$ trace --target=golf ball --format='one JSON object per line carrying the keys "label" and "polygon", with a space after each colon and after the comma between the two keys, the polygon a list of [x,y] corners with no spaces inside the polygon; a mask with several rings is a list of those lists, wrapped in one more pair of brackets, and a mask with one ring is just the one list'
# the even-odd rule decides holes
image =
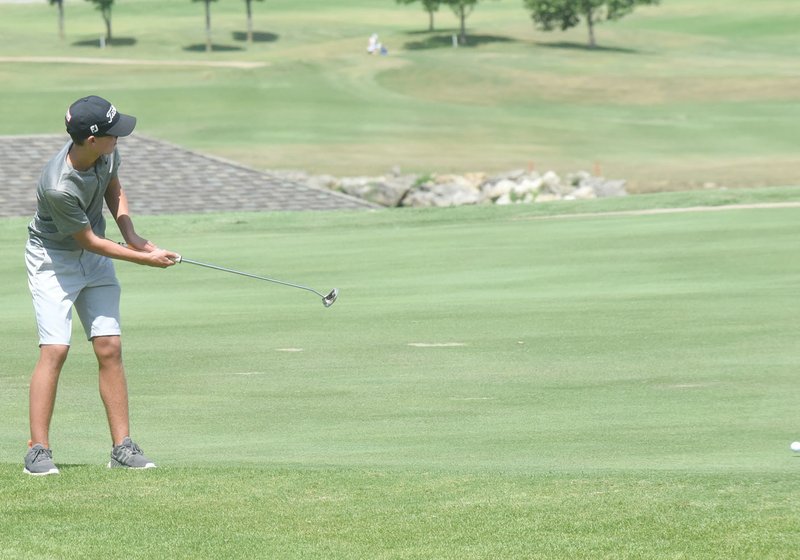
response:
{"label": "golf ball", "polygon": [[795,441],[790,444],[790,448],[793,452],[797,452],[800,453],[800,441]]}

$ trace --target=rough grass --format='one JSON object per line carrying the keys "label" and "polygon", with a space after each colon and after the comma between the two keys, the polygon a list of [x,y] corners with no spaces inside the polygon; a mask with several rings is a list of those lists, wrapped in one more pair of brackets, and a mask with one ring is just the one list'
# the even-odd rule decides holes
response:
{"label": "rough grass", "polygon": [[[21,477],[16,469],[0,466],[4,500],[1,506],[3,543],[2,558],[63,558],[108,556],[124,550],[129,558],[267,557],[294,558],[433,558],[466,559],[513,558],[690,558],[775,559],[791,557],[796,518],[788,479],[770,476],[755,483],[751,475],[710,475],[639,472],[619,474],[556,472],[522,475],[340,469],[167,468],[143,473],[110,472],[87,466],[66,467],[60,477],[40,481]],[[41,527],[33,538],[31,526]]]}

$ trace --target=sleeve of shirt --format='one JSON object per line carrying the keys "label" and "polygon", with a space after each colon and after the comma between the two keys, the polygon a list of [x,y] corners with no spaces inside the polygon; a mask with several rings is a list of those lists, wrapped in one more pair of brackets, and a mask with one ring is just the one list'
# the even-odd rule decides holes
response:
{"label": "sleeve of shirt", "polygon": [[49,190],[44,192],[44,199],[46,200],[52,220],[59,232],[64,235],[71,235],[84,229],[90,225],[89,219],[83,209],[79,206],[78,201],[75,197],[66,192],[55,190]]}

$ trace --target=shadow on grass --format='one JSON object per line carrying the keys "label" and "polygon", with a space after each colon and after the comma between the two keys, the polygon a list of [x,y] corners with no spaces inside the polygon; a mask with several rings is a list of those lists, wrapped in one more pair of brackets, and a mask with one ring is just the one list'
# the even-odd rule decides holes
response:
{"label": "shadow on grass", "polygon": [[[132,37],[114,37],[110,42],[106,42],[106,46],[123,47],[135,46],[137,43],[137,39]],[[71,46],[82,47],[89,47],[100,48],[101,44],[99,37],[98,39],[85,40],[73,42]]]}
{"label": "shadow on grass", "polygon": [[61,474],[67,473],[71,471],[101,470],[105,472],[124,473],[134,470],[137,472],[152,472],[159,469],[138,469],[116,468],[108,468],[108,458],[104,461],[99,461],[95,463],[86,463],[82,464],[74,463],[55,463]]}
{"label": "shadow on grass", "polygon": [[[413,41],[405,43],[404,48],[408,50],[423,50],[449,47],[453,48],[453,33],[442,35],[432,35],[420,41]],[[485,44],[500,43],[506,43],[517,42],[516,40],[508,37],[491,35],[470,35],[468,34],[466,38],[466,44],[459,43],[458,47],[474,48]]]}
{"label": "shadow on grass", "polygon": [[[225,52],[240,51],[244,50],[242,47],[230,45],[226,45],[212,44],[211,47],[212,52]],[[183,48],[184,51],[191,52],[206,52],[206,46],[203,42],[203,44],[196,44],[187,46]]]}
{"label": "shadow on grass", "polygon": [[641,54],[640,50],[618,47],[608,47],[600,45],[593,47],[590,46],[586,43],[562,42],[549,43],[543,42],[533,42],[538,47],[569,50],[580,50],[588,52],[606,52],[628,54]]}
{"label": "shadow on grass", "polygon": [[[253,42],[264,42],[262,43],[270,42],[274,42],[279,39],[279,35],[269,32],[253,31]],[[234,41],[243,42],[247,41],[247,33],[242,31],[232,31],[232,37]]]}
{"label": "shadow on grass", "polygon": [[410,36],[425,35],[429,35],[435,33],[448,33],[450,37],[455,33],[459,33],[459,28],[439,28],[432,30],[419,30],[405,31],[404,34]]}

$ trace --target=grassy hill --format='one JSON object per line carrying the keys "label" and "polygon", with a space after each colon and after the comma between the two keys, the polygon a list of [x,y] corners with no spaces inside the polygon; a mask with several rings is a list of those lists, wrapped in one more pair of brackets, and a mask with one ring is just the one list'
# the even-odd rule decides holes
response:
{"label": "grassy hill", "polygon": [[[792,0],[729,0],[724,3],[669,0],[598,28],[599,50],[588,50],[585,29],[548,33],[537,31],[519,1],[483,1],[468,19],[470,46],[454,49],[450,44],[458,22],[446,8],[436,14],[437,30],[428,34],[426,14],[417,6],[398,6],[391,0],[347,0],[338,2],[274,0],[254,3],[257,41],[249,46],[241,39],[245,28],[244,2],[212,3],[213,53],[204,53],[203,4],[180,0],[118,0],[113,11],[116,46],[102,50],[96,46],[104,28],[100,16],[87,2],[66,2],[66,41],[57,40],[56,9],[44,4],[0,4],[1,57],[89,57],[106,61],[132,59],[144,62],[120,66],[62,63],[0,62],[0,134],[57,132],[66,104],[89,91],[105,95],[140,119],[139,132],[238,160],[260,168],[297,168],[337,174],[381,173],[394,165],[417,172],[487,170],[533,167],[561,171],[598,170],[607,176],[630,179],[633,190],[647,191],[698,186],[708,183],[732,186],[788,185],[800,183],[796,157],[796,128],[800,119],[797,30],[800,18]],[[265,64],[258,68],[158,65],[164,62],[240,61]],[[376,31],[391,53],[385,57],[366,55],[367,37]]]}

